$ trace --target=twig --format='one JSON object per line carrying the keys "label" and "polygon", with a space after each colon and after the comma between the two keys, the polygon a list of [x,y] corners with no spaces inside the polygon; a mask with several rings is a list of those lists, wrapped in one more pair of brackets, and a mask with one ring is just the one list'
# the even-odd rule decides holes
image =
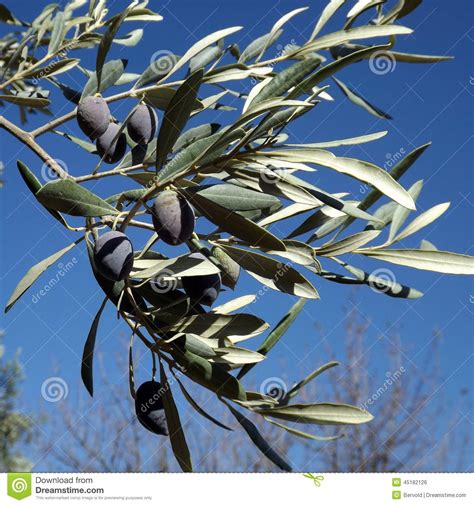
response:
{"label": "twig", "polygon": [[53,158],[36,142],[31,134],[18,127],[3,116],[0,115],[0,127],[6,130],[28,147],[50,167],[59,178],[68,179],[73,179],[57,162],[54,158]]}

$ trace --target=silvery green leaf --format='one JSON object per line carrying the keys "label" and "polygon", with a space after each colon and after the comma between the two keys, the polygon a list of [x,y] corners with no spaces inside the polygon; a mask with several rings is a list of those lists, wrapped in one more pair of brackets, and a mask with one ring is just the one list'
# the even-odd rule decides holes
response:
{"label": "silvery green leaf", "polygon": [[325,7],[321,14],[320,18],[319,18],[315,27],[309,39],[311,43],[319,33],[338,9],[344,4],[346,0],[331,0]]}
{"label": "silvery green leaf", "polygon": [[216,203],[229,210],[233,211],[252,210],[268,208],[279,204],[279,200],[274,196],[244,188],[240,188],[234,185],[225,183],[223,184],[201,185],[194,188],[189,188],[182,191],[191,200],[194,194],[198,194]]}
{"label": "silvery green leaf", "polygon": [[339,241],[330,243],[314,250],[318,256],[327,256],[331,257],[349,253],[365,245],[374,239],[380,234],[380,230],[368,230],[353,234]]}
{"label": "silvery green leaf", "polygon": [[439,218],[449,207],[451,203],[447,202],[445,203],[439,204],[431,208],[418,216],[410,223],[405,227],[405,229],[394,238],[394,242],[402,240],[411,235],[417,232],[426,226],[430,224]]}
{"label": "silvery green leaf", "polygon": [[103,65],[100,88],[97,87],[97,77],[94,71],[85,86],[81,98],[95,94],[97,92],[101,93],[102,92],[116,83],[123,74],[125,67],[125,60],[111,60]]}
{"label": "silvery green leaf", "polygon": [[65,132],[62,132],[58,130],[52,130],[53,132],[54,133],[67,139],[80,147],[86,151],[90,153],[95,153],[96,151],[96,146],[92,143],[79,138],[69,134]]}
{"label": "silvery green leaf", "polygon": [[219,58],[223,53],[223,49],[217,45],[218,46],[210,46],[206,48],[191,59],[189,64],[189,68],[190,74],[197,70],[205,67],[210,63]]}
{"label": "silvery green leaf", "polygon": [[173,148],[173,153],[181,150],[187,147],[196,141],[210,136],[217,132],[220,127],[220,125],[216,123],[208,123],[191,128],[180,135]]}
{"label": "silvery green leaf", "polygon": [[45,67],[35,69],[30,73],[25,74],[29,79],[42,78],[59,74],[68,71],[73,68],[79,63],[80,59],[64,59],[54,62],[50,63]]}
{"label": "silvery green leaf", "polygon": [[228,29],[219,30],[205,37],[193,45],[179,60],[165,76],[169,77],[182,67],[195,56],[201,52],[202,50],[218,41],[223,38],[232,34],[242,29],[241,25],[236,27],[226,28]]}
{"label": "silvery green leaf", "polygon": [[429,241],[425,239],[423,239],[420,243],[420,248],[421,250],[434,251],[438,250],[436,246]]}
{"label": "silvery green leaf", "polygon": [[68,179],[60,179],[46,183],[38,192],[37,195],[38,201],[48,209],[56,210],[74,216],[93,217],[97,217],[109,215],[116,215],[118,211],[98,196],[78,184],[72,180]]}
{"label": "silvery green leaf", "polygon": [[345,435],[342,433],[338,435],[332,436],[319,436],[307,433],[277,422],[268,418],[264,418],[269,422],[274,425],[279,427],[298,437],[312,440],[321,441],[330,441],[338,439]]}
{"label": "silvery green leaf", "polygon": [[312,42],[302,47],[297,53],[298,55],[302,55],[339,45],[354,40],[366,39],[376,37],[387,37],[397,35],[409,35],[414,31],[404,26],[392,25],[387,25],[383,26],[377,25],[365,25],[324,35],[318,38]]}
{"label": "silvery green leaf", "polygon": [[217,338],[222,339],[226,337],[233,337],[233,342],[253,337],[263,332],[268,328],[268,324],[261,319],[251,314],[246,314],[242,313],[229,315],[221,314],[209,313],[188,316],[183,318],[179,321],[163,329],[166,332],[179,332],[196,334],[203,338]]}
{"label": "silvery green leaf", "polygon": [[[300,299],[291,307],[287,314],[282,318],[268,335],[263,343],[256,351],[265,356],[269,353],[269,352],[278,342],[288,330],[305,305],[306,301],[305,299]],[[237,376],[240,379],[252,369],[254,365],[247,365],[242,368]]]}
{"label": "silvery green leaf", "polygon": [[313,163],[322,165],[370,184],[390,198],[406,208],[414,210],[416,208],[412,198],[406,190],[389,174],[381,168],[371,163],[361,160],[343,157],[337,157],[332,152],[317,149],[301,148],[302,149],[285,150],[275,149],[268,154],[283,160],[287,159],[291,161],[300,161],[304,163]]}
{"label": "silvery green leaf", "polygon": [[7,303],[5,308],[5,312],[8,312],[21,296],[25,293],[44,271],[58,261],[62,256],[68,252],[80,242],[83,238],[82,236],[81,238],[70,244],[64,248],[38,263],[29,269],[25,275],[16,286]]}
{"label": "silvery green leaf", "polygon": [[265,416],[273,417],[284,420],[307,424],[332,425],[355,425],[364,423],[372,420],[373,416],[367,412],[357,407],[342,404],[320,403],[315,404],[296,404],[284,406],[261,409],[257,408],[255,411]]}
{"label": "silvery green leaf", "polygon": [[158,134],[156,164],[156,169],[159,170],[163,167],[164,163],[187,122],[194,107],[198,92],[203,76],[203,71],[199,70],[188,77],[178,89],[170,101],[165,111],[161,126]]}
{"label": "silvery green leaf", "polygon": [[58,50],[62,43],[65,35],[65,21],[64,12],[58,11],[55,16],[53,23],[53,26],[48,47],[48,55],[53,55]]}
{"label": "silvery green leaf", "polygon": [[97,88],[101,90],[102,73],[103,67],[109,50],[116,34],[120,26],[129,13],[131,6],[123,10],[120,14],[115,16],[111,21],[99,44],[96,61],[96,68]]}
{"label": "silvery green leaf", "polygon": [[470,275],[474,275],[474,257],[450,252],[413,249],[386,249],[382,250],[372,249],[365,249],[358,252],[369,257],[395,264],[423,270],[428,270],[447,274]]}
{"label": "silvery green leaf", "polygon": [[[387,243],[392,243],[395,236],[400,228],[404,223],[410,214],[410,210],[402,206],[398,206],[393,215],[389,232]],[[412,197],[414,202],[416,202],[421,191],[423,187],[423,180],[419,180],[410,187],[408,191]]]}
{"label": "silvery green leaf", "polygon": [[274,235],[250,220],[220,205],[196,192],[194,195],[189,195],[189,201],[199,212],[202,215],[226,232],[241,240],[247,244],[252,246],[276,250],[285,250],[284,244]]}
{"label": "silvery green leaf", "polygon": [[4,101],[12,103],[16,105],[35,108],[42,108],[47,106],[51,103],[48,99],[40,97],[32,96],[26,96],[18,94],[13,94],[11,95],[0,95],[0,101]]}
{"label": "silvery green leaf", "polygon": [[256,298],[256,295],[244,295],[240,297],[213,308],[212,312],[216,314],[229,314],[254,302]]}
{"label": "silvery green leaf", "polygon": [[267,85],[263,87],[250,104],[249,108],[252,109],[258,104],[275,97],[281,96],[282,95],[301,81],[315,70],[319,65],[321,61],[319,57],[312,57],[295,63],[281,71],[272,78]]}
{"label": "silvery green leaf", "polygon": [[141,40],[143,36],[143,29],[136,29],[131,31],[121,38],[114,38],[113,43],[125,46],[132,47],[138,44]]}
{"label": "silvery green leaf", "polygon": [[184,373],[194,381],[214,392],[220,396],[234,400],[247,401],[246,391],[243,386],[235,377],[230,374],[219,364],[210,362],[188,351],[184,352],[179,352],[174,354],[175,361],[184,369]]}
{"label": "silvery green leaf", "polygon": [[358,283],[367,285],[372,289],[391,297],[407,299],[417,299],[423,296],[423,293],[418,290],[398,283],[394,280],[371,273],[368,273],[347,263],[341,262],[341,265],[355,277],[355,282],[345,282],[344,277],[342,280],[336,276],[332,277],[324,274],[324,277],[331,281],[353,284]]}
{"label": "silvery green leaf", "polygon": [[347,97],[350,101],[359,106],[363,108],[368,112],[378,118],[383,119],[392,119],[392,116],[386,113],[377,107],[369,103],[366,99],[346,85],[341,81],[333,77],[333,79],[342,91]]}
{"label": "silvery green leaf", "polygon": [[265,49],[272,45],[279,38],[284,31],[280,29],[276,30],[259,37],[250,43],[242,52],[239,58],[239,63],[245,63],[265,51]]}
{"label": "silvery green leaf", "polygon": [[339,365],[340,363],[336,361],[332,361],[325,364],[318,368],[312,372],[307,376],[296,384],[289,390],[285,396],[285,399],[290,399],[297,395],[302,388],[311,381],[323,373],[327,370]]}
{"label": "silvery green leaf", "polygon": [[157,82],[169,72],[177,62],[180,57],[167,51],[158,52],[159,57],[151,63],[141,75],[134,87],[134,88],[138,88],[153,82]]}
{"label": "silvery green leaf", "polygon": [[224,429],[230,431],[234,431],[227,426],[216,419],[205,411],[192,397],[185,388],[182,382],[175,374],[175,379],[176,379],[181,390],[184,396],[193,409],[205,418],[209,420],[218,426]]}
{"label": "silvery green leaf", "polygon": [[280,456],[272,448],[260,433],[255,425],[245,416],[231,406],[230,404],[226,403],[226,404],[231,412],[244,429],[250,438],[260,451],[277,466],[284,471],[291,472],[292,470],[291,466]]}
{"label": "silvery green leaf", "polygon": [[382,131],[376,133],[345,139],[323,142],[307,144],[287,144],[287,146],[293,147],[297,147],[303,145],[304,147],[317,148],[327,148],[344,146],[349,145],[351,146],[369,142],[379,139],[386,136],[388,132],[386,131]]}
{"label": "silvery green leaf", "polygon": [[192,472],[193,468],[189,451],[184,432],[177,408],[173,397],[171,389],[162,364],[160,359],[160,382],[163,386],[164,391],[161,397],[162,399],[167,421],[169,435],[173,452],[181,468],[185,472]]}

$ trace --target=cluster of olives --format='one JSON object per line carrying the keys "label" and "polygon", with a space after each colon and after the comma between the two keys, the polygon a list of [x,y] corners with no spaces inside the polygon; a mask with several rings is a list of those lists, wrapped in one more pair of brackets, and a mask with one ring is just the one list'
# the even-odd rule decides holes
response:
{"label": "cluster of olives", "polygon": [[[122,132],[117,136],[121,126],[112,122],[109,108],[106,101],[101,96],[87,96],[79,104],[77,110],[77,119],[79,127],[91,140],[95,141],[98,154],[109,164],[117,163],[125,154],[127,147],[126,133]],[[157,117],[153,108],[145,104],[139,104],[127,121],[127,131],[131,139],[139,145],[146,145],[154,138],[157,126]]]}
{"label": "cluster of olives", "polygon": [[[173,246],[182,244],[192,237],[194,229],[195,217],[194,210],[186,199],[174,191],[166,190],[161,192],[154,201],[151,210],[153,225],[159,237],[166,243]],[[128,277],[133,267],[134,252],[132,244],[128,237],[123,233],[118,231],[110,231],[97,238],[94,249],[94,265],[101,276],[110,281],[116,282],[121,281]],[[193,303],[211,306],[218,296],[221,286],[221,278],[219,273],[199,276],[182,277],[182,287]],[[204,260],[204,255],[200,253],[192,253],[190,257]]]}

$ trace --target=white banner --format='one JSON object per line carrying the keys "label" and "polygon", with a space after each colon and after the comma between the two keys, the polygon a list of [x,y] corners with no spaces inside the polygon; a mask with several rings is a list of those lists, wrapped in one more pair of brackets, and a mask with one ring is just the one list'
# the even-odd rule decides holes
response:
{"label": "white banner", "polygon": [[263,499],[267,505],[308,505],[336,503],[352,503],[368,505],[376,505],[404,503],[427,503],[460,504],[474,503],[473,481],[472,474],[429,473],[425,474],[295,474],[249,474],[245,473],[221,474],[170,474],[156,473],[128,474],[41,473],[33,474],[18,473],[14,474],[1,474],[1,504],[12,504],[24,499],[26,504],[36,502],[67,504],[73,502],[106,503],[135,503],[148,502],[154,504],[177,504],[196,503],[235,505],[252,505]]}

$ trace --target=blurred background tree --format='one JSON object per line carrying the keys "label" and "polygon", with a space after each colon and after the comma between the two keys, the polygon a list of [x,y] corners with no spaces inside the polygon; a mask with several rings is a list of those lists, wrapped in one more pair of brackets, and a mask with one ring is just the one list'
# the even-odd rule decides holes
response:
{"label": "blurred background tree", "polygon": [[[372,362],[367,350],[376,344],[368,332],[370,324],[359,315],[355,306],[349,303],[346,313],[344,356],[337,356],[343,364],[327,372],[303,388],[300,400],[334,398],[338,401],[368,408],[375,417],[371,424],[351,427],[350,435],[334,441],[314,441],[291,436],[257,418],[252,420],[271,446],[278,447],[279,451],[294,467],[295,471],[349,472],[444,471],[467,471],[471,438],[470,424],[464,412],[468,411],[466,390],[462,389],[448,403],[439,391],[442,380],[439,367],[441,335],[435,331],[432,352],[422,365],[413,366],[404,351],[411,339],[407,334],[404,338],[393,331],[387,340],[380,337],[376,361]],[[52,417],[49,435],[43,434],[40,441],[38,466],[41,470],[99,472],[178,471],[167,441],[158,440],[139,426],[129,401],[126,382],[127,364],[123,359],[124,353],[117,350],[116,359],[117,369],[124,372],[113,384],[103,371],[101,391],[92,403],[84,394],[56,403],[57,414]],[[190,409],[183,411],[183,421],[195,458],[197,471],[208,472],[216,471],[275,472],[275,465],[254,450],[246,435],[225,408],[211,410],[209,399],[198,387],[189,391],[213,416],[234,430],[217,432],[217,428]],[[288,364],[281,364],[282,376],[268,379],[275,395],[281,394],[276,386],[290,389],[288,375],[298,375]],[[142,366],[148,370],[148,353],[136,357],[136,367]],[[323,435],[334,435],[342,430],[323,426]],[[320,356],[321,362],[336,358],[327,345],[327,356]],[[441,423],[452,404],[456,406],[446,423]],[[259,390],[261,385],[254,381],[253,390]],[[435,391],[437,401],[429,403]],[[76,412],[85,412],[80,418]]]}
{"label": "blurred background tree", "polygon": [[12,472],[29,471],[31,468],[31,463],[25,456],[20,448],[22,444],[31,442],[32,424],[30,419],[18,411],[16,404],[17,397],[19,392],[19,385],[23,377],[21,364],[18,356],[19,352],[11,359],[7,359],[4,346],[1,343],[4,334],[0,331],[0,472]]}

